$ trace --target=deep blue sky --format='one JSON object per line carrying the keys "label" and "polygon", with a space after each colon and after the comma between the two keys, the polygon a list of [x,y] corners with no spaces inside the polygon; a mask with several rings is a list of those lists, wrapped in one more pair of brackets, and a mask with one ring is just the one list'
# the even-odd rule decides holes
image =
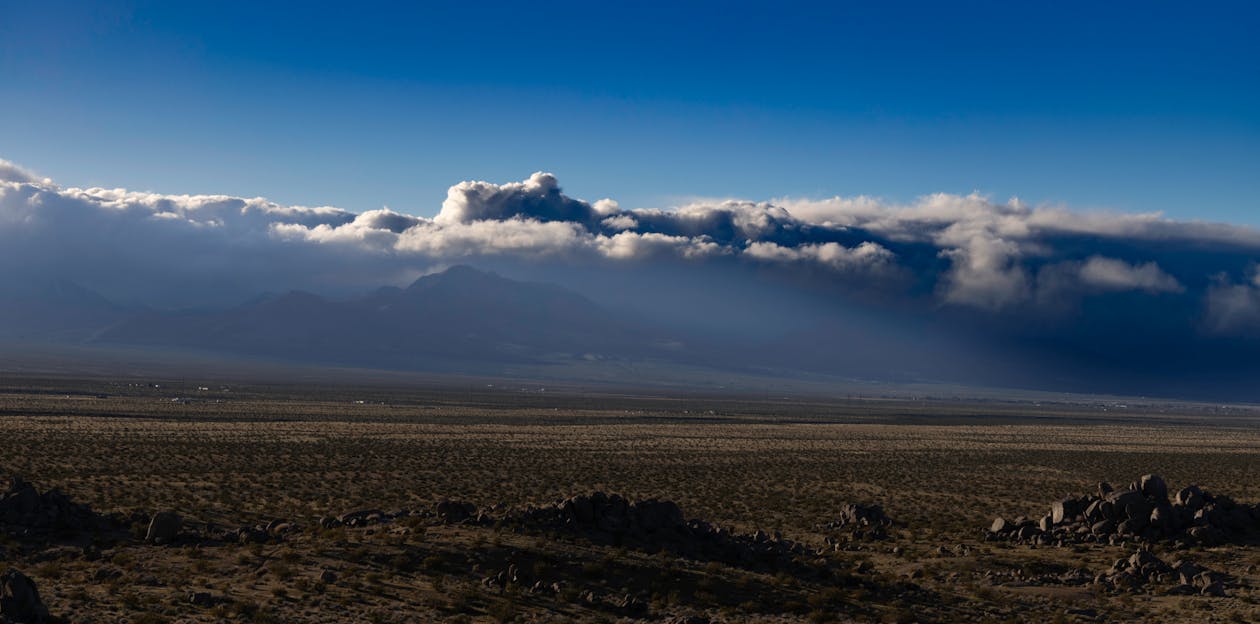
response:
{"label": "deep blue sky", "polygon": [[107,8],[73,3],[0,0],[0,155],[68,185],[108,185],[175,193],[206,192],[268,197],[279,202],[435,214],[450,184],[466,179],[519,180],[538,169],[555,172],[571,196],[618,199],[624,207],[667,206],[689,196],[779,197],[869,194],[903,201],[929,192],[980,192],[1080,207],[1163,212],[1173,216],[1260,224],[1260,5],[1249,2],[993,2],[765,3],[454,3],[404,8],[366,3],[119,3]]}

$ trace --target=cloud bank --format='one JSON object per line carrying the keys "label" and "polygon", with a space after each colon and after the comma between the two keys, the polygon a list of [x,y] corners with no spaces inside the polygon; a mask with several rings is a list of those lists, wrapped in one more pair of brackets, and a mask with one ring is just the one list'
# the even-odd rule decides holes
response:
{"label": "cloud bank", "polygon": [[698,201],[669,209],[624,209],[609,198],[592,202],[566,196],[554,175],[537,172],[524,181],[502,184],[474,180],[453,185],[435,218],[417,217],[384,209],[355,213],[331,207],[282,206],[264,199],[209,195],[173,195],[100,188],[67,188],[0,160],[0,257],[8,268],[7,280],[65,279],[103,290],[106,294],[161,305],[165,295],[178,291],[180,303],[210,304],[216,295],[237,296],[261,289],[363,289],[406,280],[438,265],[487,258],[546,263],[609,263],[655,267],[675,263],[715,264],[805,277],[842,297],[847,292],[877,293],[874,299],[918,306],[927,314],[950,310],[1011,319],[1079,314],[1084,301],[1120,296],[1135,313],[1169,307],[1185,312],[1184,331],[1229,335],[1253,335],[1260,324],[1259,230],[1235,225],[1170,220],[1158,214],[1083,213],[1056,206],[1030,206],[1016,199],[1001,203],[981,195],[934,194],[902,206],[871,198]]}

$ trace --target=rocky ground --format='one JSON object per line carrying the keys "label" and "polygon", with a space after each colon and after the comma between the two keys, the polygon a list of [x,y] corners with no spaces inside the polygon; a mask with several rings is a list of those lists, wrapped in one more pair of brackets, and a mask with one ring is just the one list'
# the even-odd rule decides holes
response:
{"label": "rocky ground", "polygon": [[651,621],[670,622],[1257,621],[1260,596],[1260,434],[1249,410],[1190,405],[1126,407],[1119,415],[1115,405],[884,401],[808,402],[584,398],[514,401],[512,396],[347,388],[304,397],[291,388],[208,388],[192,400],[149,386],[63,384],[34,392],[26,380],[0,395],[0,473],[11,476],[0,488],[0,614],[2,622]]}

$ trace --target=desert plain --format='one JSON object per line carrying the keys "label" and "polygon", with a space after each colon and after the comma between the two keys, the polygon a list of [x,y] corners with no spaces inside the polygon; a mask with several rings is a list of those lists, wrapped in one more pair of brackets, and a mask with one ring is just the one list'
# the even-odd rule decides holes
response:
{"label": "desert plain", "polygon": [[[1247,506],[1260,500],[1260,410],[1245,406],[1077,396],[973,400],[913,395],[821,397],[730,392],[678,395],[656,391],[551,389],[536,384],[477,381],[443,385],[233,382],[228,380],[13,377],[0,378],[0,476],[22,479],[37,491],[90,507],[90,522],[0,518],[0,566],[31,579],[51,621],[74,622],[859,622],[1247,622],[1260,620],[1260,522],[1202,541],[1091,533],[1084,508],[1067,531],[1081,540],[1033,528],[1057,500],[1099,493],[1100,481],[1122,490],[1143,475],[1158,474],[1174,494],[1189,485]],[[172,533],[154,537],[155,513],[179,518]],[[1143,575],[1120,572],[1140,557],[1154,558]],[[1186,564],[1205,572],[1199,580],[1177,578]],[[996,517],[1025,532],[993,532]]]}

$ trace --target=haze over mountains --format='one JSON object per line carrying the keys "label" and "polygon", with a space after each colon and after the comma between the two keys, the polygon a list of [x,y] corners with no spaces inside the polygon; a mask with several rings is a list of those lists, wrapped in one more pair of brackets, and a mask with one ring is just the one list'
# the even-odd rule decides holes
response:
{"label": "haze over mountains", "polygon": [[609,363],[629,364],[664,378],[677,366],[782,379],[822,376],[847,379],[1228,399],[1260,399],[1260,230],[1228,224],[1174,221],[1152,214],[1085,213],[977,196],[934,195],[904,206],[861,197],[766,202],[705,200],[671,209],[624,209],[611,199],[590,202],[563,194],[554,176],[540,172],[519,183],[465,182],[452,186],[436,217],[418,217],[384,209],[357,214],[331,207],[282,206],[259,198],[64,188],[8,163],[0,165],[0,339],[38,350],[40,344],[125,345],[264,358],[303,364],[498,374],[515,365],[544,366],[578,377]]}
{"label": "haze over mountains", "polygon": [[[930,353],[941,346],[920,336],[914,347],[871,325],[820,327],[818,317],[801,312],[802,300],[754,302],[757,292],[741,297],[717,287],[688,300],[663,276],[656,281],[676,309],[650,314],[617,305],[602,305],[570,289],[542,282],[513,280],[465,265],[418,278],[406,288],[382,287],[360,296],[332,298],[302,291],[262,294],[236,306],[171,309],[117,305],[86,288],[67,282],[8,291],[0,301],[0,343],[70,345],[102,348],[136,346],[196,355],[260,358],[299,365],[324,365],[450,373],[493,374],[532,367],[568,367],[561,375],[599,375],[598,366],[631,366],[655,381],[669,378],[678,366],[693,371],[783,378],[804,375],[841,375],[856,379],[906,382],[952,380],[935,368]],[[720,296],[749,309],[747,316],[707,324],[704,316]],[[907,367],[904,359],[917,348],[925,360]],[[626,378],[619,381],[631,386],[645,380]]]}
{"label": "haze over mountains", "polygon": [[[117,305],[86,288],[66,282],[7,291],[0,303],[0,344],[81,346],[96,349],[131,347],[195,356],[261,359],[278,363],[482,375],[545,370],[580,382],[631,367],[644,377],[615,379],[627,385],[670,379],[679,369],[702,375],[740,375],[747,379],[829,378],[862,383],[940,383],[1007,386],[1013,388],[1108,392],[1115,388],[1141,391],[1144,385],[1125,386],[1112,371],[1103,384],[1090,385],[1088,367],[1070,376],[1056,360],[1014,364],[1027,350],[981,351],[966,328],[951,340],[942,337],[940,328],[908,326],[906,316],[895,314],[879,321],[853,314],[824,321],[812,316],[791,316],[803,301],[785,297],[786,309],[775,319],[754,306],[754,314],[776,326],[756,330],[739,324],[706,328],[681,320],[689,311],[653,316],[598,303],[574,291],[547,283],[514,280],[460,264],[441,272],[422,276],[405,288],[383,287],[357,297],[332,298],[301,291],[263,294],[236,306],[161,310]],[[1166,395],[1195,397],[1220,389],[1193,378]],[[679,296],[679,304],[694,313],[704,308]]]}
{"label": "haze over mountains", "polygon": [[519,282],[459,265],[443,272],[421,277],[405,289],[385,287],[361,297],[338,301],[299,291],[264,296],[236,308],[142,313],[107,328],[94,337],[96,342],[192,348],[305,362],[410,369],[483,369],[495,365],[581,359],[658,357],[672,350],[666,336],[618,317],[576,293],[545,284]]}

